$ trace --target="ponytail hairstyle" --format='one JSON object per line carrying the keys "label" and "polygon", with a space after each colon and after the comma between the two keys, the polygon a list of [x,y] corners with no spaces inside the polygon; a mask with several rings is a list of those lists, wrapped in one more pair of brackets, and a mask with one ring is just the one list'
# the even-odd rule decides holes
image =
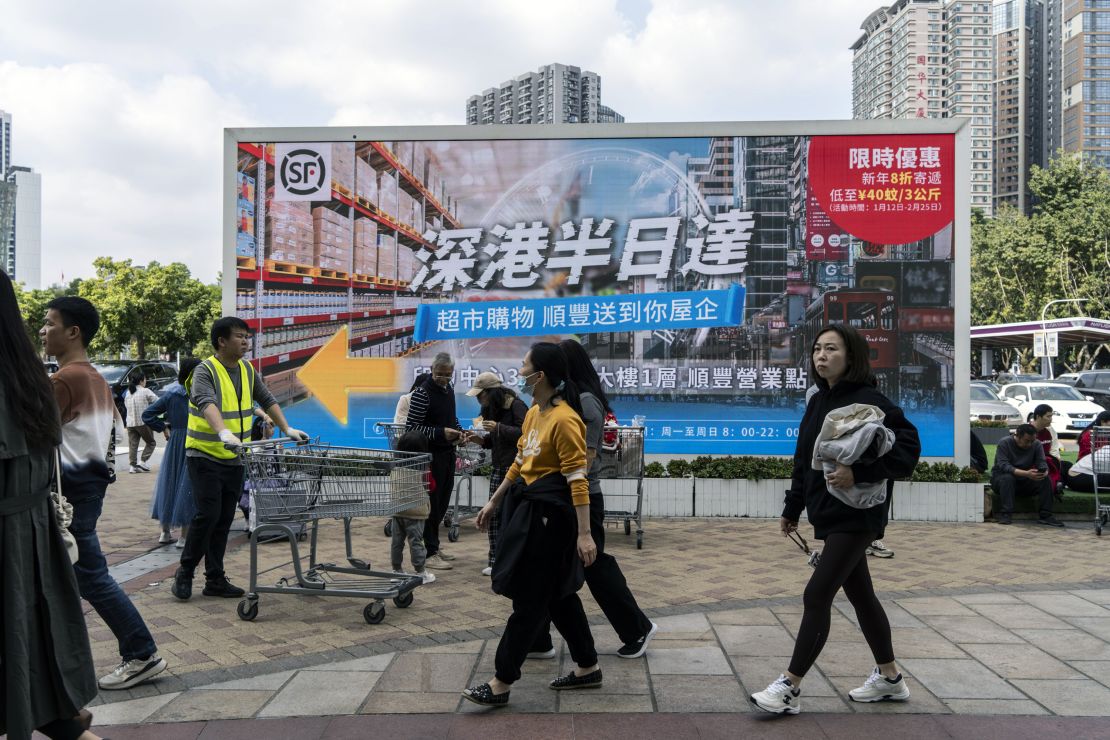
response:
{"label": "ponytail hairstyle", "polygon": [[140,383],[146,380],[146,377],[140,370],[131,376],[129,380],[128,389],[131,394],[135,393],[137,388]]}
{"label": "ponytail hairstyle", "polygon": [[531,361],[533,370],[543,372],[547,381],[555,391],[555,396],[562,398],[581,418],[583,414],[577,383],[571,378],[566,355],[559,345],[548,342],[540,342],[532,345],[530,349]]}
{"label": "ponytail hairstyle", "polygon": [[566,355],[571,378],[576,384],[580,392],[588,392],[595,396],[602,405],[605,413],[613,413],[612,408],[608,400],[597,372],[588,353],[578,341],[571,339],[565,339],[558,344]]}

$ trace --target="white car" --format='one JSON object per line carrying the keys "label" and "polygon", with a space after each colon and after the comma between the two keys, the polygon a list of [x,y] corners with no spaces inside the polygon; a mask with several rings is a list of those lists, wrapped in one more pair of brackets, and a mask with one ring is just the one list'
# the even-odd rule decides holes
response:
{"label": "white car", "polygon": [[1023,421],[1029,416],[1038,405],[1047,404],[1054,410],[1052,426],[1059,436],[1077,436],[1092,423],[1094,419],[1104,408],[1086,399],[1080,391],[1063,383],[1040,382],[1022,382],[1004,385],[999,395],[1003,400],[1018,409]]}

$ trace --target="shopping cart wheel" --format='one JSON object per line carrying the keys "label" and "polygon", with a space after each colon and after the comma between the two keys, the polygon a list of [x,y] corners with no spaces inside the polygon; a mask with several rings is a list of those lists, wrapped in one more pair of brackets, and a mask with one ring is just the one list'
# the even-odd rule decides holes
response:
{"label": "shopping cart wheel", "polygon": [[638,531],[637,536],[637,541],[636,546],[638,550],[641,550],[643,546],[643,533]]}
{"label": "shopping cart wheel", "polygon": [[457,542],[459,538],[459,525],[451,525],[448,530],[448,540],[453,543]]}
{"label": "shopping cart wheel", "polygon": [[411,591],[393,598],[393,603],[399,608],[408,608],[414,602],[414,595]]}
{"label": "shopping cart wheel", "polygon": [[385,536],[390,537],[392,534],[392,518],[386,522],[383,529]]}
{"label": "shopping cart wheel", "polygon": [[385,607],[383,603],[379,602],[373,602],[364,607],[363,614],[365,621],[369,624],[379,624],[385,619]]}
{"label": "shopping cart wheel", "polygon": [[246,621],[252,621],[257,617],[258,611],[258,601],[246,598],[237,603],[237,613],[241,620]]}
{"label": "shopping cart wheel", "polygon": [[443,523],[443,527],[451,527],[453,522],[453,511],[448,511],[444,518]]}
{"label": "shopping cart wheel", "polygon": [[626,536],[631,535],[631,525],[629,519],[624,519],[624,531]]}

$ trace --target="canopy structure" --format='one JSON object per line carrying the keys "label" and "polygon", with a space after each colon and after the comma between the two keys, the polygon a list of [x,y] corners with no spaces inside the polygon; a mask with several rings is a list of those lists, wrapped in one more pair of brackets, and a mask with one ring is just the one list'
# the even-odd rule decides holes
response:
{"label": "canopy structure", "polygon": [[[981,351],[981,368],[993,368],[993,350],[1008,348],[1024,349],[1034,345],[1034,333],[1042,331],[1057,332],[1059,347],[1089,344],[1110,343],[1110,321],[1081,317],[1049,319],[1044,322],[1033,321],[972,327],[970,331],[971,349]],[[1052,377],[1052,362],[1042,361],[1046,377]]]}

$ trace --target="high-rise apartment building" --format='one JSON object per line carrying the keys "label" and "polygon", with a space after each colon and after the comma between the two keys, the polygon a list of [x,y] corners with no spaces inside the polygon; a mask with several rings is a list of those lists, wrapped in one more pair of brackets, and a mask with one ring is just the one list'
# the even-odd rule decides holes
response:
{"label": "high-rise apartment building", "polygon": [[1062,60],[1061,45],[1063,0],[1043,0],[1044,9],[1043,14],[1042,77],[1043,101],[1044,107],[1043,150],[1042,158],[1047,163],[1061,147],[1061,70]]}
{"label": "high-rise apartment building", "polygon": [[888,7],[880,7],[862,22],[863,35],[853,45],[853,117],[862,119],[881,118],[932,118],[966,117],[971,119],[971,205],[988,215],[992,213],[992,179],[993,73],[991,37],[992,8],[989,0],[899,0]]}
{"label": "high-rise apartment building", "polygon": [[578,67],[551,63],[542,67],[536,72],[524,74],[468,98],[466,106],[466,121],[468,125],[495,124],[586,123],[623,122],[623,116],[600,103],[601,78],[595,73],[582,70]]}
{"label": "high-rise apartment building", "polygon": [[23,283],[28,290],[41,288],[41,176],[28,167],[14,166],[9,168],[8,183],[15,187],[14,217],[12,221],[12,234],[10,238],[4,268],[12,279]]}
{"label": "high-rise apartment building", "polygon": [[1063,0],[1061,7],[1060,125],[1061,146],[1065,151],[1081,153],[1104,167],[1110,167],[1110,0]]}
{"label": "high-rise apartment building", "polygon": [[1042,0],[994,0],[992,30],[994,50],[994,122],[993,200],[996,208],[1006,203],[1029,213],[1032,204],[1027,185],[1031,165],[1045,165],[1045,156],[1044,55],[1044,6]]}
{"label": "high-rise apartment building", "polygon": [[8,168],[11,166],[11,142],[12,120],[11,115],[0,109],[0,180],[4,179],[7,175]]}

